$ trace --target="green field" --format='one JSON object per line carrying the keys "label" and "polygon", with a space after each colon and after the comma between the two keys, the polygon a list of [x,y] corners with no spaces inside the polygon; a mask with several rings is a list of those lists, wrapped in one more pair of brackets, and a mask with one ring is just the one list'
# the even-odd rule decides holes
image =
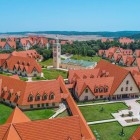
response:
{"label": "green field", "polygon": [[124,132],[124,134],[126,135],[122,136],[119,135],[122,130],[122,126],[117,122],[113,122],[109,123],[105,123],[99,124],[90,125],[90,127],[94,135],[100,140],[128,140],[133,133],[137,128],[139,126],[135,126],[125,127],[123,128]]}
{"label": "green field", "polygon": [[[52,116],[55,112],[54,109],[43,109],[41,110],[36,110],[28,111],[24,111],[25,114],[32,120],[38,120],[47,119]],[[13,109],[5,105],[1,104],[0,105],[0,124],[4,124],[10,115],[12,113]]]}
{"label": "green field", "polygon": [[65,80],[67,77],[67,72],[59,70],[49,69],[50,70],[46,69],[42,69],[43,74],[44,72],[44,77],[49,80],[52,79],[56,79],[60,74]]}
{"label": "green field", "polygon": [[4,124],[12,112],[12,109],[9,107],[2,104],[0,104],[0,124]]}
{"label": "green field", "polygon": [[139,103],[140,103],[140,100],[136,101]]}
{"label": "green field", "polygon": [[53,109],[44,109],[40,110],[36,110],[28,111],[23,112],[32,120],[37,120],[48,119],[49,118],[55,113]]}
{"label": "green field", "polygon": [[86,56],[77,55],[73,55],[71,58],[71,59],[80,60],[91,61],[98,62],[102,59],[100,57],[96,56],[92,57]]}
{"label": "green field", "polygon": [[44,67],[53,65],[53,59],[51,58],[49,59],[38,63],[42,66],[44,66]]}
{"label": "green field", "polygon": [[114,117],[110,114],[113,113],[114,113],[118,111],[119,110],[127,109],[127,106],[123,103],[110,103],[112,104],[97,105],[89,106],[79,107],[81,111],[87,122],[97,121],[109,119],[111,119]]}

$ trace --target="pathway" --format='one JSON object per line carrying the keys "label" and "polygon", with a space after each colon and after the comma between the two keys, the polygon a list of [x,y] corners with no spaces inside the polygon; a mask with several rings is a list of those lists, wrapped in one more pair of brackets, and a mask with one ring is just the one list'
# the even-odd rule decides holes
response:
{"label": "pathway", "polygon": [[57,116],[66,110],[66,107],[64,103],[60,103],[62,104],[59,104],[59,108],[54,115],[49,118],[50,119],[57,117]]}

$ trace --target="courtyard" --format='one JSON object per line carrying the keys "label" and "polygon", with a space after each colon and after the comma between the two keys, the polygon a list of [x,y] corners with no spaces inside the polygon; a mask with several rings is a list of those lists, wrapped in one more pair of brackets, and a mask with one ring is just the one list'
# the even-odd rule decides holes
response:
{"label": "courtyard", "polygon": [[98,121],[110,119],[113,119],[113,115],[112,117],[111,113],[119,112],[117,111],[122,110],[129,108],[122,102],[118,102],[120,103],[103,104],[99,104],[91,106],[81,106],[79,107],[81,111],[87,122]]}

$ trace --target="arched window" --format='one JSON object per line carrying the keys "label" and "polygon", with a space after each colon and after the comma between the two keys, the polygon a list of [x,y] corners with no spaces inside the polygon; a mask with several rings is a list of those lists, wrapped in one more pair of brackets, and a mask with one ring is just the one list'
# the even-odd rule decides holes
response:
{"label": "arched window", "polygon": [[36,97],[36,101],[39,101],[40,99],[40,94],[37,94]]}
{"label": "arched window", "polygon": [[105,86],[104,89],[105,92],[108,92],[108,86]]}
{"label": "arched window", "polygon": [[28,98],[28,101],[33,101],[33,95],[31,93]]}
{"label": "arched window", "polygon": [[43,100],[47,100],[47,94],[45,93],[42,98]]}
{"label": "arched window", "polygon": [[104,90],[105,89],[101,86],[99,89],[99,92],[103,92]]}
{"label": "arched window", "polygon": [[50,100],[53,100],[54,98],[54,94],[52,92],[49,97]]}

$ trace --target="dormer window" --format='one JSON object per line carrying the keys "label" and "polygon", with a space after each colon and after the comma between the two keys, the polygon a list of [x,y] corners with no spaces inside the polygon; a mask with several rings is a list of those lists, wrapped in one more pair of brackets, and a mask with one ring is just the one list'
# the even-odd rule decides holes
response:
{"label": "dormer window", "polygon": [[84,75],[83,78],[84,79],[88,78]]}
{"label": "dormer window", "polygon": [[54,95],[52,92],[49,97],[50,100],[53,100],[55,96]]}
{"label": "dormer window", "polygon": [[36,99],[36,101],[39,101],[40,99],[40,94],[37,94]]}
{"label": "dormer window", "polygon": [[31,93],[28,98],[28,101],[33,101],[33,95]]}
{"label": "dormer window", "polygon": [[101,86],[99,89],[99,92],[103,92],[104,90],[103,86],[102,88]]}
{"label": "dormer window", "polygon": [[42,98],[43,100],[47,100],[47,94],[45,93]]}
{"label": "dormer window", "polygon": [[107,92],[108,92],[108,86],[105,86],[104,91]]}
{"label": "dormer window", "polygon": [[95,93],[98,93],[99,90],[97,86],[94,90]]}

